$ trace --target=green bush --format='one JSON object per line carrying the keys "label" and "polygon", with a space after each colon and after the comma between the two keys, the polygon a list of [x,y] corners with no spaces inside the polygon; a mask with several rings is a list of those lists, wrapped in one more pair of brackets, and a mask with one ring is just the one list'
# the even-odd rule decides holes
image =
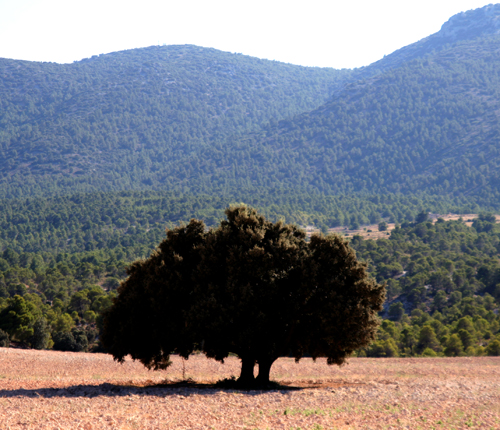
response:
{"label": "green bush", "polygon": [[88,340],[84,329],[74,327],[70,332],[60,332],[53,335],[54,344],[53,349],[61,351],[82,352],[87,351],[88,347]]}
{"label": "green bush", "polygon": [[437,354],[433,349],[429,348],[425,348],[423,352],[422,351],[422,356],[425,357],[436,357],[437,355]]}
{"label": "green bush", "polygon": [[454,335],[451,335],[447,342],[447,343],[446,347],[444,351],[445,355],[450,357],[459,356],[463,355],[464,351],[463,350],[463,345],[460,338],[457,334],[452,334]]}
{"label": "green bush", "polygon": [[368,348],[366,352],[366,356],[371,357],[398,357],[399,355],[397,346],[395,342],[392,338],[382,341],[376,341]]}
{"label": "green bush", "polygon": [[8,347],[10,346],[10,342],[8,333],[0,329],[0,347]]}
{"label": "green bush", "polygon": [[33,328],[34,332],[30,340],[30,344],[32,348],[40,350],[45,349],[50,345],[51,341],[50,329],[46,319],[42,317],[38,319],[35,323]]}
{"label": "green bush", "polygon": [[486,349],[486,352],[488,356],[500,356],[500,341],[496,339],[490,341]]}

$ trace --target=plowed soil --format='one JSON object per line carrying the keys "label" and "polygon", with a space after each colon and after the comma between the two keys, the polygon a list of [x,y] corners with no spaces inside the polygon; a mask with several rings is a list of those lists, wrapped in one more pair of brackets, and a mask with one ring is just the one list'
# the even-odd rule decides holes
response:
{"label": "plowed soil", "polygon": [[[279,359],[273,366],[271,378],[283,387],[272,391],[244,391],[214,388],[212,384],[218,380],[239,375],[239,360],[231,357],[221,364],[200,355],[191,357],[187,362],[173,356],[173,364],[168,371],[150,372],[138,363],[128,360],[122,365],[115,363],[110,356],[102,354],[68,353],[0,348],[0,429],[303,429],[500,429],[500,357],[387,359],[352,358],[344,367],[327,366],[325,360],[303,359],[298,365],[290,358]],[[180,384],[183,379],[191,382]]]}

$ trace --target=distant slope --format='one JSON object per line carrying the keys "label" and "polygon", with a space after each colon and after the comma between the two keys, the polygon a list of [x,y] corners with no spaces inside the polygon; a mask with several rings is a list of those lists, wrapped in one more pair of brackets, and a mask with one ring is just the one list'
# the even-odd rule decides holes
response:
{"label": "distant slope", "polygon": [[444,23],[439,31],[414,43],[397,50],[391,54],[368,66],[355,70],[349,79],[366,79],[387,70],[396,68],[406,62],[429,55],[438,53],[438,52],[462,41],[472,40],[481,37],[485,37],[500,34],[500,4],[492,5],[493,4],[480,8],[471,10],[454,15],[448,21]]}
{"label": "distant slope", "polygon": [[125,252],[129,261],[146,255],[163,239],[165,227],[187,221],[192,218],[203,219],[208,226],[218,225],[228,206],[242,201],[257,208],[273,221],[282,220],[302,225],[314,225],[323,229],[335,226],[377,223],[383,218],[393,222],[413,219],[426,207],[431,207],[440,212],[472,212],[478,208],[464,199],[420,198],[390,195],[365,198],[358,196],[314,196],[309,194],[241,195],[237,197],[215,195],[184,195],[173,192],[151,191],[126,191],[84,194],[43,198],[0,200],[0,253],[8,248],[20,253],[26,252],[47,253],[74,253],[99,250],[121,250]]}
{"label": "distant slope", "polygon": [[268,196],[302,194],[321,196],[358,193],[364,195],[389,194],[446,196],[492,208],[500,206],[500,50],[500,4],[457,15],[444,24],[440,32],[398,51],[366,68],[354,71],[339,71],[299,67],[190,46],[154,47],[106,55],[67,66],[0,60],[2,116],[0,120],[0,197],[46,196],[79,192],[135,190],[163,190],[192,195],[242,196],[262,198],[268,205]]}
{"label": "distant slope", "polygon": [[[434,55],[404,63],[401,67],[383,73],[371,79],[350,84],[332,100],[316,110],[285,121],[241,145],[242,151],[233,157],[239,160],[237,173],[257,181],[272,169],[275,182],[293,187],[306,187],[317,192],[333,194],[349,192],[389,192],[446,194],[482,196],[487,199],[498,198],[500,158],[500,57],[498,49],[500,36],[493,36],[459,43]],[[252,162],[260,156],[259,163]]]}
{"label": "distant slope", "polygon": [[[127,189],[150,184],[151,165],[159,163],[152,171],[163,170],[162,165],[196,156],[206,146],[223,152],[223,141],[231,136],[257,129],[270,121],[290,116],[317,107],[330,96],[334,82],[349,71],[302,67],[192,46],[166,46],[131,50],[109,54],[69,64],[40,63],[0,59],[0,176],[3,180],[3,195],[11,196],[21,189],[32,194],[52,194],[51,185],[76,189]],[[101,185],[88,185],[95,179]],[[25,186],[32,180],[33,188]],[[139,173],[130,175],[133,169]]]}

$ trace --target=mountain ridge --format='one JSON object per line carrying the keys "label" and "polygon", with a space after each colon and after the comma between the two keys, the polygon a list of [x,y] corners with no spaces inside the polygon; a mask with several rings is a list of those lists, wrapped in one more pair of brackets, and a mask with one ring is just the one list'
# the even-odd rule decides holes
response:
{"label": "mountain ridge", "polygon": [[[391,126],[395,134],[406,133],[403,137],[406,143],[394,141],[394,146],[385,148],[393,158],[395,148],[405,148],[411,154],[416,148],[409,146],[409,142],[420,143],[435,157],[440,156],[436,149],[441,146],[441,156],[448,156],[465,144],[469,159],[474,163],[480,151],[488,150],[483,157],[490,153],[491,157],[478,163],[484,167],[489,166],[490,174],[495,178],[495,171],[498,165],[498,156],[495,143],[499,136],[497,95],[499,88],[498,74],[496,70],[498,55],[492,63],[479,52],[485,44],[487,52],[492,52],[500,40],[497,35],[487,39],[482,39],[479,45],[473,41],[466,41],[431,57],[414,60],[394,70],[348,85],[325,104],[311,112],[299,115],[294,121],[283,121],[282,126],[269,133],[282,141],[306,141],[310,151],[312,145],[325,151],[338,147],[341,151],[359,151],[355,157],[343,157],[348,164],[353,162],[352,168],[358,169],[368,158],[376,156],[377,139],[381,142],[378,146],[382,152],[388,137],[386,129]],[[410,173],[419,167],[412,165],[417,162],[427,170],[433,165],[427,156],[409,159],[401,167],[402,171]],[[353,132],[361,126],[363,137],[356,140],[354,134],[339,133],[346,125],[355,122],[349,130]],[[425,139],[435,140],[434,149],[422,140],[422,134],[428,135]],[[422,129],[417,120],[429,123],[427,129]],[[415,130],[416,135],[411,135],[404,129],[409,126]],[[444,136],[433,128],[448,130]],[[337,171],[342,172],[342,164],[337,161]],[[402,183],[401,178],[392,180],[394,184]],[[475,146],[481,150],[476,154],[471,149]],[[348,176],[356,181],[354,170]],[[335,115],[343,117],[342,121],[335,120]],[[471,192],[471,187],[460,192]],[[429,111],[434,111],[433,117],[429,116]],[[321,137],[329,134],[336,137]],[[383,156],[380,167],[384,166]],[[389,165],[384,170],[390,172]],[[398,130],[397,123],[402,124]],[[347,141],[351,144],[341,144]]]}
{"label": "mountain ridge", "polygon": [[[346,72],[289,65],[192,46],[149,47],[148,48],[104,55],[68,65],[47,64],[0,60],[0,88],[1,106],[0,125],[1,173],[4,180],[17,174],[25,177],[55,175],[59,178],[70,178],[114,165],[125,158],[131,158],[131,163],[150,163],[147,158],[159,156],[154,150],[161,146],[171,160],[196,152],[205,145],[220,147],[226,138],[257,128],[270,121],[317,106],[328,97],[330,83]],[[144,159],[135,156],[145,149],[154,151]]]}
{"label": "mountain ridge", "polygon": [[440,30],[418,41],[399,49],[379,60],[355,71],[351,79],[365,79],[381,73],[386,70],[398,67],[405,62],[409,61],[416,58],[421,58],[446,48],[451,44],[480,37],[495,35],[500,34],[500,4],[490,4],[490,5],[456,14],[443,24]]}
{"label": "mountain ridge", "polygon": [[134,190],[176,190],[183,193],[262,194],[281,191],[330,195],[346,193],[426,193],[440,195],[475,196],[488,204],[498,197],[498,169],[500,165],[497,147],[500,80],[500,58],[498,53],[500,4],[453,16],[437,33],[396,52],[366,68],[354,71],[306,68],[191,46],[152,47],[98,56],[63,67],[65,73],[58,75],[61,65],[0,60],[0,93],[2,108],[0,119],[0,197],[17,197],[80,192]]}

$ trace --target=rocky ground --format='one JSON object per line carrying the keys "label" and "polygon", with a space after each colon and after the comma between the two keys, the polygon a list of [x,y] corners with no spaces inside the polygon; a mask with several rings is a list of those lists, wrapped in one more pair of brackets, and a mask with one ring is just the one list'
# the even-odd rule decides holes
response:
{"label": "rocky ground", "polygon": [[[149,372],[138,363],[127,361],[122,365],[113,362],[110,356],[102,354],[68,353],[0,348],[0,429],[295,429],[467,429],[471,428],[500,429],[500,357],[387,359],[353,358],[346,367],[327,366],[324,360],[313,361],[307,358],[296,364],[293,359],[283,358],[274,363],[271,377],[283,385],[282,389],[271,391],[243,391],[213,388],[212,382],[239,374],[239,360],[230,357],[224,365],[197,355],[184,362],[176,356],[169,371]],[[178,384],[183,379],[196,381],[189,384]]]}

